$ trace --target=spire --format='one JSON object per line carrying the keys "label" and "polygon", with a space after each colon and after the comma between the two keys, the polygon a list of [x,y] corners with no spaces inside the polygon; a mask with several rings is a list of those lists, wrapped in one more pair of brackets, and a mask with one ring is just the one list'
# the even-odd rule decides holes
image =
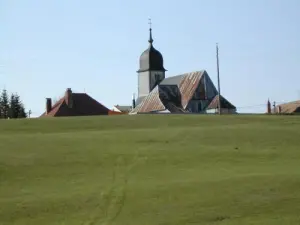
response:
{"label": "spire", "polygon": [[152,45],[153,41],[152,34],[152,28],[151,24],[152,26],[151,19],[149,19],[149,23],[150,29],[149,27],[150,35],[148,42]]}

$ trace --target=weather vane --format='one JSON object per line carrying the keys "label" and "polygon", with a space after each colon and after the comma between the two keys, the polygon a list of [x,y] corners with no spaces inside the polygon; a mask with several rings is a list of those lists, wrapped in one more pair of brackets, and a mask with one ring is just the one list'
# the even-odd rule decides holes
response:
{"label": "weather vane", "polygon": [[151,18],[147,19],[149,20],[148,25],[149,23],[150,29],[152,29],[152,25]]}

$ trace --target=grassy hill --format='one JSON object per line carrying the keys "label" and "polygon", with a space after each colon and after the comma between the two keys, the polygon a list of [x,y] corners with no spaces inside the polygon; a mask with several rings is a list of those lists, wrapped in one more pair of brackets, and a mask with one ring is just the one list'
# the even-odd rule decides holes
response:
{"label": "grassy hill", "polygon": [[80,225],[181,225],[185,224],[236,225],[260,224],[265,225],[300,224],[300,117],[292,116],[243,116],[151,115],[127,116],[10,120],[0,121],[0,225],[7,225]]}

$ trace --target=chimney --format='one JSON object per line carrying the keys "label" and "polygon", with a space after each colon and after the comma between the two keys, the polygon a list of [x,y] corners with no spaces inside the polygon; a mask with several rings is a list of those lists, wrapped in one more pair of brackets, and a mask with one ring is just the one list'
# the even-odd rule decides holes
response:
{"label": "chimney", "polygon": [[52,107],[52,102],[51,98],[46,98],[46,114],[47,114],[51,111]]}
{"label": "chimney", "polygon": [[267,106],[267,113],[270,114],[271,114],[271,104],[269,100],[268,99]]}
{"label": "chimney", "polygon": [[132,108],[133,110],[136,106],[135,98],[135,94],[133,94],[132,103]]}
{"label": "chimney", "polygon": [[72,108],[73,107],[73,103],[72,92],[71,88],[67,88],[66,92],[65,93],[65,101],[68,107],[68,108]]}

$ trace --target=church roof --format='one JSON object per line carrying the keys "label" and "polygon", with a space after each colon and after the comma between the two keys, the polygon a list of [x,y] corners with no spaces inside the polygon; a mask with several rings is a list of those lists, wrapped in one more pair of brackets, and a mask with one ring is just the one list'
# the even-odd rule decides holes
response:
{"label": "church roof", "polygon": [[[165,79],[157,86],[151,91],[149,95],[144,98],[141,102],[135,109],[131,111],[132,114],[137,113],[142,113],[154,111],[159,111],[167,109],[171,112],[177,111],[179,112],[183,112],[189,101],[192,97],[194,93],[198,86],[199,82],[201,78],[207,72],[204,70],[198,71],[184,74],[172,77],[169,77]],[[173,101],[163,101],[165,95],[173,99]],[[180,99],[174,99],[176,95],[180,97]]]}
{"label": "church roof", "polygon": [[139,105],[136,106],[131,112],[131,113],[140,112],[160,111],[166,109],[164,105],[161,101],[159,97],[159,86],[156,86],[149,94],[149,95],[144,98]]}
{"label": "church roof", "polygon": [[161,53],[157,50],[154,48],[153,43],[152,34],[152,30],[150,27],[150,37],[149,42],[150,44],[148,48],[141,54],[139,62],[140,66],[138,72],[142,72],[151,70],[166,71],[166,70],[163,65],[163,57]]}
{"label": "church roof", "polygon": [[175,75],[177,76],[168,77],[163,80],[160,84],[163,85],[179,85],[184,75]]}
{"label": "church roof", "polygon": [[[221,103],[221,108],[232,109],[236,109],[236,107],[232,104],[225,98],[221,95],[220,97]],[[219,104],[219,95],[216,95],[208,106],[207,109],[217,109]]]}
{"label": "church roof", "polygon": [[164,80],[159,84],[162,85],[177,85],[179,89],[181,96],[182,102],[182,106],[185,108],[189,101],[193,95],[198,85],[200,80],[203,75],[207,74],[208,73],[204,70],[200,70],[202,71],[197,71],[171,77],[169,77]]}
{"label": "church roof", "polygon": [[71,116],[78,116],[99,115],[108,115],[110,111],[110,110],[85,93],[72,93],[73,104],[72,108],[69,108],[66,101],[65,97],[63,97],[51,107],[50,112],[49,111],[47,115],[46,112],[41,115],[41,117],[50,117]]}

